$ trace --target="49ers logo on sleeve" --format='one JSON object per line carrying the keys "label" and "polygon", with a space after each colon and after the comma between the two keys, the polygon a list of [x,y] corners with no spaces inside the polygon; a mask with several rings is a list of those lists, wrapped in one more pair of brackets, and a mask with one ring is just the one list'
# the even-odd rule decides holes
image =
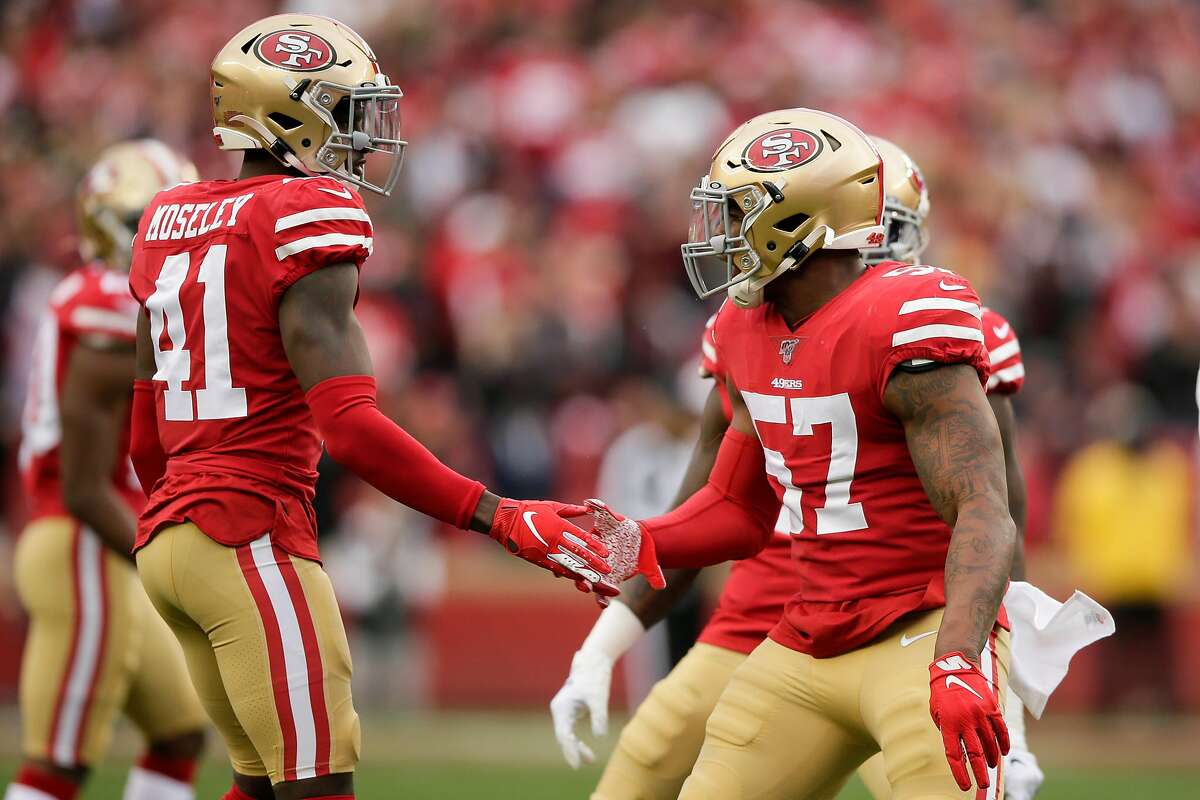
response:
{"label": "49ers logo on sleeve", "polygon": [[294,71],[316,71],[326,68],[334,62],[336,55],[333,46],[319,35],[308,31],[290,29],[273,32],[261,38],[255,47],[255,52],[259,59],[271,65]]}
{"label": "49ers logo on sleeve", "polygon": [[820,139],[810,131],[796,128],[781,128],[761,135],[752,141],[744,150],[742,156],[743,165],[747,168],[756,171],[781,171],[800,166],[814,159],[821,151],[823,145]]}

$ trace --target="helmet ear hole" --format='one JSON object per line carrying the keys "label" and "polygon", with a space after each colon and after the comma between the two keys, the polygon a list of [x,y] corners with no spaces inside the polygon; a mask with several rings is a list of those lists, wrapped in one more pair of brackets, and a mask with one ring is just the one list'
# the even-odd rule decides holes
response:
{"label": "helmet ear hole", "polygon": [[773,226],[775,229],[785,233],[792,233],[807,221],[811,217],[802,213],[797,213],[776,222]]}
{"label": "helmet ear hole", "polygon": [[279,112],[271,112],[267,117],[274,122],[284,131],[292,130],[301,126],[302,122],[286,114]]}

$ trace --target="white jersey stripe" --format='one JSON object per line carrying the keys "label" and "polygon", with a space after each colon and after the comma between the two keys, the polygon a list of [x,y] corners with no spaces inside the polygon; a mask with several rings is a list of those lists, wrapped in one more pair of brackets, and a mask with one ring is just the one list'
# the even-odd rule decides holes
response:
{"label": "white jersey stripe", "polygon": [[328,207],[307,210],[279,218],[276,222],[274,230],[278,233],[285,230],[314,222],[332,220],[347,220],[362,221],[370,225],[369,216],[365,210],[352,207]]}
{"label": "white jersey stripe", "polygon": [[701,340],[702,351],[709,360],[715,362],[717,361],[717,353],[714,347],[705,339]]}
{"label": "white jersey stripe", "polygon": [[53,733],[52,756],[55,764],[75,766],[79,761],[76,746],[79,739],[94,681],[100,666],[106,604],[103,594],[102,562],[103,556],[102,547],[96,535],[86,528],[82,528],[76,538],[76,555],[77,568],[75,590],[78,594],[77,640],[73,659],[69,666],[56,729]]}
{"label": "white jersey stripe", "polygon": [[71,315],[72,323],[78,328],[99,330],[128,335],[136,334],[137,317],[136,313],[124,314],[115,310],[86,306],[82,306],[75,308]]}
{"label": "white jersey stripe", "polygon": [[1014,339],[1001,345],[990,351],[989,356],[991,364],[995,365],[1004,361],[1019,353],[1020,349],[1019,341]]}
{"label": "white jersey stripe", "polygon": [[279,627],[288,695],[295,727],[296,745],[296,780],[316,777],[316,727],[309,689],[308,663],[298,617],[283,577],[276,562],[268,533],[250,543],[250,550],[259,576],[265,588]]}
{"label": "white jersey stripe", "polygon": [[922,311],[939,310],[960,311],[971,315],[978,319],[982,317],[982,310],[978,304],[952,298],[938,297],[911,300],[906,302],[899,309],[899,315],[905,315]]}
{"label": "white jersey stripe", "polygon": [[959,339],[983,342],[983,335],[981,330],[972,327],[944,324],[933,324],[896,332],[893,336],[891,346],[895,347],[920,341],[939,338]]}
{"label": "white jersey stripe", "polygon": [[335,233],[330,233],[302,238],[276,248],[275,253],[278,260],[282,260],[297,253],[316,248],[339,245],[358,245],[366,249],[368,255],[372,252],[373,242],[372,237]]}
{"label": "white jersey stripe", "polygon": [[988,384],[989,388],[1000,384],[1013,382],[1022,378],[1025,376],[1025,370],[1023,365],[1018,363],[1014,366],[996,371],[990,376]]}

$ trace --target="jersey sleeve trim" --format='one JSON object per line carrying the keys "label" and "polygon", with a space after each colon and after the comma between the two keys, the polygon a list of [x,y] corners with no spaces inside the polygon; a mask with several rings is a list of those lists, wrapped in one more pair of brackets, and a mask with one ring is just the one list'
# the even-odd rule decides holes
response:
{"label": "jersey sleeve trim", "polygon": [[892,346],[897,347],[931,339],[959,339],[983,343],[983,334],[980,329],[971,327],[948,324],[930,324],[910,329],[894,332],[892,339]]}
{"label": "jersey sleeve trim", "polygon": [[313,249],[334,246],[360,246],[365,250],[368,256],[373,252],[373,237],[338,233],[328,233],[319,235],[302,238],[275,248],[275,255],[277,260],[281,261],[298,253]]}
{"label": "jersey sleeve trim", "polygon": [[996,370],[988,380],[987,390],[1002,393],[1015,393],[1025,376],[1024,364],[1018,363],[1013,366]]}
{"label": "jersey sleeve trim", "polygon": [[285,230],[314,222],[334,220],[352,220],[370,223],[370,218],[366,211],[362,209],[342,206],[310,209],[282,217],[276,220],[274,231],[278,233]]}
{"label": "jersey sleeve trim", "polygon": [[70,316],[70,323],[73,328],[82,333],[99,333],[119,336],[123,338],[134,338],[136,334],[137,318],[135,314],[124,314],[118,311],[91,306],[79,306],[72,310]]}
{"label": "jersey sleeve trim", "polygon": [[936,310],[961,311],[972,315],[977,319],[982,319],[982,312],[980,305],[967,301],[944,297],[932,297],[910,300],[905,302],[898,312],[901,316],[918,312]]}

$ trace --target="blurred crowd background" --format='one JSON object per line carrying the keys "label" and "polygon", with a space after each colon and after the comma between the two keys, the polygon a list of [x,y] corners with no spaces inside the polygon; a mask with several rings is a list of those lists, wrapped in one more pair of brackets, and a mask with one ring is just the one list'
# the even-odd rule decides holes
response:
{"label": "blurred crowd background", "polygon": [[[310,0],[285,7],[337,16],[367,37],[386,72],[403,88],[403,136],[412,144],[394,197],[367,199],[375,227],[375,254],[364,268],[361,313],[375,359],[385,409],[452,465],[510,494],[576,500],[607,489],[613,505],[649,514],[669,501],[686,455],[703,382],[694,376],[702,324],[715,308],[694,299],[677,253],[688,224],[688,195],[715,146],[737,122],[769,109],[801,105],[828,109],[902,145],[922,167],[932,198],[932,244],[925,261],[967,274],[988,303],[1009,317],[1021,338],[1029,377],[1016,402],[1029,495],[1030,575],[1053,594],[1081,587],[1117,611],[1120,633],[1080,665],[1069,702],[1081,707],[1200,708],[1200,667],[1195,514],[1196,378],[1200,341],[1200,5],[1182,0],[888,0],[832,3],[713,0]],[[268,0],[10,0],[0,5],[0,375],[0,485],[8,543],[23,520],[15,461],[31,331],[57,278],[77,264],[72,198],[80,175],[102,147],[129,137],[155,136],[188,153],[205,177],[233,177],[237,161],[211,144],[207,68],[213,53],[242,25],[281,8]],[[476,537],[439,531],[326,464],[319,496],[326,560],[355,629],[361,679],[370,697],[416,703],[540,703],[550,698],[579,639],[534,641],[535,631],[496,635],[512,605],[570,620],[560,630],[585,630],[594,610],[564,582],[541,580]],[[561,674],[520,676],[529,652],[561,652]],[[0,609],[14,631],[20,622],[11,598]]]}

